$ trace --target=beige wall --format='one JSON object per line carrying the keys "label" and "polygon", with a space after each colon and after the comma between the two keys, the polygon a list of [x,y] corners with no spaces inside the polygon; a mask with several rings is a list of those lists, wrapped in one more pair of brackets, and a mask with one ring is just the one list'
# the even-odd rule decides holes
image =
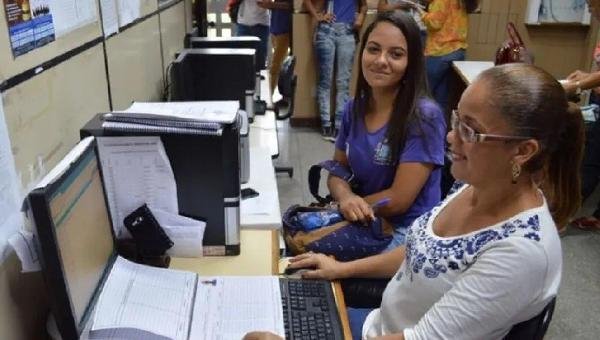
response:
{"label": "beige wall", "polygon": [[519,0],[481,0],[482,14],[469,15],[469,30],[467,59],[474,60],[493,60],[496,50],[507,37],[505,26],[510,21],[514,22],[528,49],[533,52],[535,59],[535,64],[547,70],[560,80],[574,70],[579,68],[586,69],[590,67],[592,51],[598,36],[598,22],[594,20],[590,26],[578,25],[524,25],[527,1]]}
{"label": "beige wall", "polygon": [[[467,60],[493,60],[496,50],[506,38],[505,27],[508,21],[514,21],[526,45],[535,54],[535,64],[547,70],[559,79],[563,78],[575,69],[589,69],[591,62],[591,54],[598,37],[598,22],[593,20],[591,25],[587,26],[579,25],[561,25],[525,26],[524,21],[527,1],[521,0],[480,0],[481,14],[469,14],[469,27]],[[312,34],[315,26],[307,13],[295,13],[293,17],[293,53],[297,56],[296,73],[298,77],[295,112],[291,122],[295,125],[319,125],[316,101],[316,68],[312,43]],[[376,14],[370,13],[368,17],[372,18]]]}
{"label": "beige wall", "polygon": [[[21,180],[21,186],[25,188],[52,168],[79,139],[79,128],[96,113],[109,110],[108,82],[106,77],[105,58],[101,43],[1,93],[16,168]],[[163,81],[164,67],[169,63],[175,51],[183,46],[183,36],[190,21],[187,17],[185,8],[192,0],[184,0],[106,40],[110,85],[114,108],[124,108],[133,100],[159,100]],[[19,261],[12,253],[5,262],[0,265],[0,339],[45,339],[45,323],[49,308],[41,273],[21,274]],[[101,36],[101,26],[99,22],[85,26],[43,47],[13,59],[8,37],[4,6],[0,6],[0,80],[10,78],[97,38]],[[141,0],[142,16],[157,11],[157,0]],[[158,23],[158,15],[161,15],[161,29]]]}

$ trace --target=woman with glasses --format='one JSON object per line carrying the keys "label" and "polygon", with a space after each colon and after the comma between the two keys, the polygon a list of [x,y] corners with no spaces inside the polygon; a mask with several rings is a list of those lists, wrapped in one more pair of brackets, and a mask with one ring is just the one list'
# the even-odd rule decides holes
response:
{"label": "woman with glasses", "polygon": [[569,109],[563,88],[550,74],[532,65],[509,64],[485,70],[465,91],[451,120],[452,130],[447,134],[452,161],[451,173],[460,182],[443,202],[417,219],[408,230],[406,245],[386,253],[350,262],[341,263],[320,254],[302,254],[292,259],[291,268],[311,267],[316,269],[303,273],[304,278],[337,279],[355,277],[391,278],[383,295],[381,307],[368,313],[361,332],[354,337],[396,339],[502,339],[514,325],[537,316],[557,293],[561,276],[561,247],[556,226],[564,224],[577,209],[580,201],[578,176],[582,151],[583,122],[578,109]]}

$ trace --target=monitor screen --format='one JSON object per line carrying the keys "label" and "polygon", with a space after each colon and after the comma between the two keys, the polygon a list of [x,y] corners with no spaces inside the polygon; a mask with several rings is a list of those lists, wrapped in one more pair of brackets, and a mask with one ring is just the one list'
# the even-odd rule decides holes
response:
{"label": "monitor screen", "polygon": [[86,309],[95,292],[113,252],[113,242],[112,233],[96,156],[93,145],[86,149],[78,160],[62,176],[47,194],[50,215],[55,229],[57,247],[64,275],[65,283],[71,301],[72,311],[81,331]]}

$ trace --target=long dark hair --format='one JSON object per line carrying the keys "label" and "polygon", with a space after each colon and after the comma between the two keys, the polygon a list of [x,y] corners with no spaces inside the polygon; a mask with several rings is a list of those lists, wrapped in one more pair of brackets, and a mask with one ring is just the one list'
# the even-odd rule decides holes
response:
{"label": "long dark hair", "polygon": [[540,151],[523,165],[523,170],[533,174],[542,173],[544,177],[540,185],[548,199],[553,218],[558,226],[564,225],[577,210],[581,202],[580,187],[580,165],[583,151],[584,135],[583,121],[580,110],[574,105],[569,107],[563,88],[553,76],[538,67],[520,63],[512,63],[489,69],[481,73],[479,78],[488,83],[492,94],[488,99],[493,108],[507,120],[516,135],[532,137],[540,143]]}
{"label": "long dark hair", "polygon": [[[420,97],[428,97],[425,69],[425,62],[419,28],[411,16],[401,11],[379,13],[372,24],[368,26],[361,40],[359,56],[362,57],[368,38],[375,27],[382,22],[388,22],[402,31],[407,43],[408,61],[404,75],[399,85],[400,89],[394,101],[393,111],[389,121],[386,136],[387,142],[390,148],[393,164],[397,162],[398,154],[404,147],[407,132],[408,122],[414,122],[421,127],[421,117],[417,103]],[[353,114],[355,122],[362,119],[361,115],[366,112],[367,106],[372,95],[371,88],[364,77],[361,62],[358,62],[359,68],[357,84],[353,104]]]}

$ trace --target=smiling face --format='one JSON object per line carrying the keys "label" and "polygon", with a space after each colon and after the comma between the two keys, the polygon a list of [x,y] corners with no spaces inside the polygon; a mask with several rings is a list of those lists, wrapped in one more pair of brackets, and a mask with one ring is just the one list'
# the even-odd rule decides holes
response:
{"label": "smiling face", "polygon": [[405,73],[408,62],[408,54],[407,43],[404,35],[400,29],[388,22],[380,22],[373,30],[369,36],[362,54],[362,59],[361,64],[364,77],[366,81],[372,89],[397,89]]}
{"label": "smiling face", "polygon": [[[451,173],[456,179],[473,185],[486,185],[494,182],[507,183],[511,181],[511,162],[516,153],[518,142],[491,141],[475,142],[464,141],[455,129],[448,132],[447,139],[452,158]],[[465,90],[458,105],[457,118],[459,122],[468,126],[477,133],[501,135],[515,135],[508,123],[499,113],[495,112],[486,100],[491,94],[486,80],[477,80]]]}

